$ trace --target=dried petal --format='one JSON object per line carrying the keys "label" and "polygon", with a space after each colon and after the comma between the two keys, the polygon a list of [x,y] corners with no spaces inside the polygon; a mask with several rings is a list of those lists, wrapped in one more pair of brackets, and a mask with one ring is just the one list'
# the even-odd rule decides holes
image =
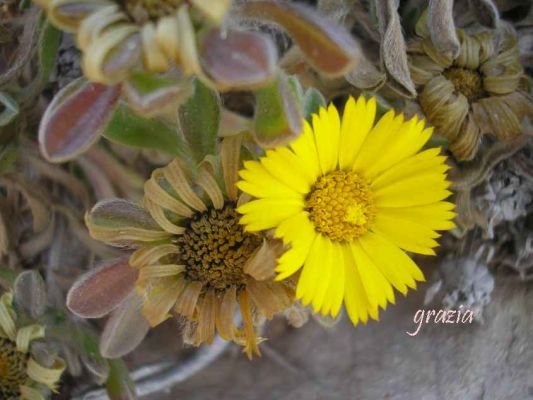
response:
{"label": "dried petal", "polygon": [[428,9],[428,25],[432,40],[438,51],[442,53],[447,53],[454,58],[459,54],[460,47],[459,41],[456,32],[453,16],[453,10],[454,0],[431,0]]}

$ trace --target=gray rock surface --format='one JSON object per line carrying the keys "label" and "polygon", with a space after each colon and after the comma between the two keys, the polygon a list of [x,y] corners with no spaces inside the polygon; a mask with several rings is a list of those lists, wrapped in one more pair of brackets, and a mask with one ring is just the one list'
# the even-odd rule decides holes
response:
{"label": "gray rock surface", "polygon": [[407,336],[406,331],[414,331],[413,317],[419,308],[431,309],[439,306],[423,306],[424,285],[404,299],[400,294],[397,303],[382,314],[381,321],[352,327],[347,317],[331,329],[312,321],[300,329],[288,328],[283,320],[270,323],[268,336],[270,340],[263,345],[263,357],[250,362],[233,346],[220,358],[207,368],[167,393],[151,395],[142,399],[173,400],[177,399],[198,400],[271,400],[345,400],[525,400],[533,398],[533,291],[530,284],[497,277],[492,303],[486,308],[484,324],[475,323],[470,325],[430,324],[424,325],[416,337]]}

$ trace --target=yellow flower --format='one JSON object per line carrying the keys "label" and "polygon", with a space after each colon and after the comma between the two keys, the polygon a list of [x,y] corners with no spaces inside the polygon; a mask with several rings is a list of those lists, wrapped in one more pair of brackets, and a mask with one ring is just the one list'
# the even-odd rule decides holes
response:
{"label": "yellow flower", "polygon": [[241,190],[257,198],[238,208],[247,232],[275,228],[275,237],[281,238],[290,248],[277,260],[277,280],[287,279],[301,269],[298,281],[296,296],[305,305],[312,304],[315,312],[336,317],[343,302],[353,323],[378,317],[378,307],[385,309],[388,302],[395,303],[393,287],[404,294],[425,278],[418,267],[404,251],[433,255],[439,230],[451,229],[454,204],[442,200],[449,196],[446,159],[437,148],[420,151],[431,135],[433,128],[424,128],[425,123],[415,117],[408,121],[390,110],[375,125],[376,99],[366,101],[361,97],[356,101],[351,97],[346,104],[342,121],[333,105],[313,116],[313,127],[306,122],[303,134],[288,147],[281,147],[268,151],[260,161],[248,161],[240,172],[242,180],[237,184]]}
{"label": "yellow flower", "polygon": [[17,315],[12,305],[13,297],[12,292],[6,292],[0,298],[0,399],[44,400],[50,390],[55,391],[57,383],[65,368],[65,362],[58,357],[49,365],[45,366],[37,361],[30,348],[30,344],[35,340],[45,338],[45,328],[41,325],[35,324],[22,327],[17,326]]}
{"label": "yellow flower", "polygon": [[[260,233],[245,232],[239,221],[236,206],[246,202],[248,197],[238,192],[236,186],[241,144],[240,136],[223,139],[221,147],[221,165],[223,185],[219,185],[214,169],[207,161],[203,163],[194,181],[190,172],[177,158],[166,167],[155,170],[145,186],[144,210],[137,210],[134,223],[112,227],[113,220],[120,220],[120,213],[125,214],[129,207],[127,202],[108,201],[96,205],[86,219],[92,237],[112,245],[138,248],[129,258],[129,264],[139,271],[136,287],[144,298],[142,313],[152,327],[166,320],[172,311],[184,319],[184,341],[195,346],[214,341],[215,331],[224,339],[241,344],[249,357],[259,353],[258,343],[262,340],[257,336],[256,328],[263,320],[289,308],[294,300],[294,290],[290,282],[273,282],[276,257],[284,250],[281,241]],[[235,308],[241,312],[242,328],[234,317]]]}

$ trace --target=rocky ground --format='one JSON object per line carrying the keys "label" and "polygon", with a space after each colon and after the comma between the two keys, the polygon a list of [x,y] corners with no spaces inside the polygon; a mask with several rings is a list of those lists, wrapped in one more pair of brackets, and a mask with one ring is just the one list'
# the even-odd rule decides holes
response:
{"label": "rocky ground", "polygon": [[274,321],[269,328],[269,341],[263,345],[263,358],[249,362],[236,347],[231,347],[215,362],[206,369],[176,387],[169,393],[148,395],[142,399],[173,400],[177,399],[200,400],[232,400],[236,399],[257,400],[345,400],[413,400],[526,400],[533,397],[533,316],[530,311],[533,306],[533,291],[529,284],[502,277],[497,280],[492,302],[485,311],[483,323],[459,325],[425,325],[414,338],[405,333],[414,329],[413,316],[422,307],[425,284],[406,298],[398,298],[397,304],[382,314],[381,322],[372,322],[365,326],[352,327],[346,318],[333,328],[326,328],[313,320],[300,330],[287,328],[283,321]]}

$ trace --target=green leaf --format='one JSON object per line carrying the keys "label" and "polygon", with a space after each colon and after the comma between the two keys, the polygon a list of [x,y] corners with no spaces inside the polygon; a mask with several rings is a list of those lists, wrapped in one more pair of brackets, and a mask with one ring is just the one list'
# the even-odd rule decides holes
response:
{"label": "green leaf", "polygon": [[304,96],[304,91],[302,86],[299,80],[296,76],[291,76],[287,77],[287,82],[289,86],[293,91],[296,97],[299,101],[299,102],[303,104]]}
{"label": "green leaf", "polygon": [[198,80],[194,80],[194,94],[179,109],[178,116],[178,120],[181,131],[190,145],[192,156],[197,163],[201,162],[207,155],[217,155],[217,150],[218,134],[220,125],[221,111],[221,103],[218,93],[207,87]]}
{"label": "green leaf", "polygon": [[13,142],[8,143],[0,146],[0,175],[6,172],[12,168],[17,158],[18,154],[18,149],[17,145]]}
{"label": "green leaf", "polygon": [[125,81],[123,85],[123,93],[127,99],[130,106],[138,113],[144,116],[149,117],[160,115],[164,115],[166,110],[175,115],[176,108],[187,100],[193,92],[193,87],[190,79],[178,78],[171,78],[151,75],[151,74],[138,72],[132,75],[129,80]]}
{"label": "green leaf", "polygon": [[304,98],[304,102],[303,106],[305,119],[310,120],[313,113],[318,113],[320,107],[326,107],[326,102],[324,97],[317,89],[313,88],[309,88],[306,92]]}
{"label": "green leaf", "polygon": [[16,274],[14,271],[3,265],[0,265],[0,282],[4,282],[6,285],[11,287],[14,283],[16,278]]}
{"label": "green leaf", "polygon": [[39,41],[39,60],[41,68],[41,82],[47,82],[49,77],[55,66],[57,56],[61,37],[61,32],[45,20]]}
{"label": "green leaf", "polygon": [[120,103],[112,116],[110,121],[104,130],[104,137],[113,142],[133,147],[160,150],[172,155],[181,157],[186,161],[190,159],[189,152],[189,147],[180,134],[178,127],[173,125],[169,122],[156,118],[145,118],[138,115],[124,103]]}
{"label": "green leaf", "polygon": [[302,118],[301,105],[296,96],[295,92],[291,87],[286,77],[281,74],[275,83],[255,91],[256,103],[256,107],[254,119],[254,136],[256,141],[264,147],[274,147],[286,143],[300,134],[302,130]]}
{"label": "green leaf", "polygon": [[6,92],[0,91],[0,127],[8,125],[19,113],[20,109],[18,104],[12,96]]}
{"label": "green leaf", "polygon": [[129,374],[129,372],[124,362],[120,359],[109,360],[110,370],[109,378],[106,385],[107,393],[111,400],[132,400],[136,398],[135,393],[135,388],[132,380]]}

